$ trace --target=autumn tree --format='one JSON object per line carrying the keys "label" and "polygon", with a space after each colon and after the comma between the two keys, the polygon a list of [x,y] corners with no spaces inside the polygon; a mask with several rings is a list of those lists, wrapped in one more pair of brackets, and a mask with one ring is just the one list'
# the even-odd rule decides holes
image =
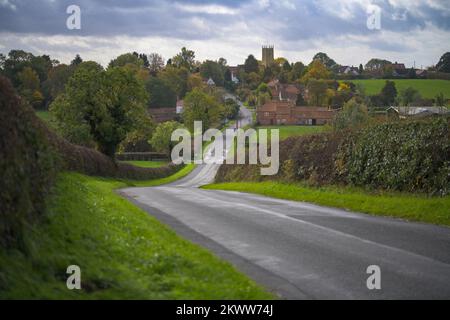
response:
{"label": "autumn tree", "polygon": [[326,67],[322,62],[318,60],[314,60],[308,67],[306,74],[302,77],[302,81],[306,83],[307,82],[311,79],[317,79],[315,80],[324,79],[329,79],[330,77],[330,73]]}

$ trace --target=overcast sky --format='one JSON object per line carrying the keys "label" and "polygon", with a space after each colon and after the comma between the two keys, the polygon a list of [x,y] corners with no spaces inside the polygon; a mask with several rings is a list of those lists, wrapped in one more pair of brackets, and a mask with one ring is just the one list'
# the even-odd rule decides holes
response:
{"label": "overcast sky", "polygon": [[[5,53],[12,49],[21,49],[38,54],[48,54],[66,64],[78,53],[86,60],[95,60],[105,65],[114,57],[122,53],[136,51],[144,53],[158,52],[167,59],[173,56],[184,46],[195,51],[197,60],[226,58],[230,65],[242,63],[249,53],[261,60],[261,44],[271,44],[275,45],[275,56],[309,63],[316,52],[325,52],[337,62],[344,65],[364,64],[373,57],[403,62],[409,67],[416,61],[416,67],[434,65],[443,53],[450,51],[450,0],[387,0],[383,1],[357,0],[334,1],[330,0],[194,0],[184,1],[162,0],[60,0],[0,0],[0,52]],[[74,4],[81,8],[81,30],[70,30],[66,27],[67,7]],[[367,28],[367,20],[377,7],[381,13],[381,29]]]}

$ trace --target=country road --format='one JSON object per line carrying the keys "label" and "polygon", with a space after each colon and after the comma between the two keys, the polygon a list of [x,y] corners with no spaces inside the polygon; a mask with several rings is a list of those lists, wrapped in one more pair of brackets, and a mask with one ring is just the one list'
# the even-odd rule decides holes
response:
{"label": "country road", "polygon": [[[282,200],[244,193],[199,189],[198,187],[213,181],[218,165],[200,165],[188,176],[171,184],[157,187],[121,189],[121,194],[172,228],[183,237],[201,245],[233,264],[244,273],[285,299],[450,299],[450,228],[373,216],[299,202]],[[381,271],[381,290],[369,290],[365,283],[370,275],[365,272],[369,265],[378,265]],[[251,114],[242,106],[241,112],[246,120],[251,122]]]}

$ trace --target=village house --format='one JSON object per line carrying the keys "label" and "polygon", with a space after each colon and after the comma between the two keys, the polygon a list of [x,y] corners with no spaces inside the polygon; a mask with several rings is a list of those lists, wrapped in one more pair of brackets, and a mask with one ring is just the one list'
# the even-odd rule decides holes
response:
{"label": "village house", "polygon": [[351,66],[340,66],[337,71],[338,71],[338,74],[345,75],[360,75],[359,68]]}
{"label": "village house", "polygon": [[257,122],[261,125],[323,125],[331,122],[337,112],[326,107],[302,106],[296,106],[296,102],[299,94],[302,94],[299,85],[287,84],[282,84],[277,80],[273,80],[267,84],[272,95],[272,100],[267,102],[263,105],[258,107],[256,111],[257,117]]}

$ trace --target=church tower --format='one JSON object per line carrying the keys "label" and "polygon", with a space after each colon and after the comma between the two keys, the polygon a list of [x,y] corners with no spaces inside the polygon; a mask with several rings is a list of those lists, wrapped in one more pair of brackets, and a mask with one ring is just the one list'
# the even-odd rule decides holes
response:
{"label": "church tower", "polygon": [[273,63],[274,61],[274,46],[272,45],[270,46],[263,46],[262,49],[262,64],[266,67]]}

